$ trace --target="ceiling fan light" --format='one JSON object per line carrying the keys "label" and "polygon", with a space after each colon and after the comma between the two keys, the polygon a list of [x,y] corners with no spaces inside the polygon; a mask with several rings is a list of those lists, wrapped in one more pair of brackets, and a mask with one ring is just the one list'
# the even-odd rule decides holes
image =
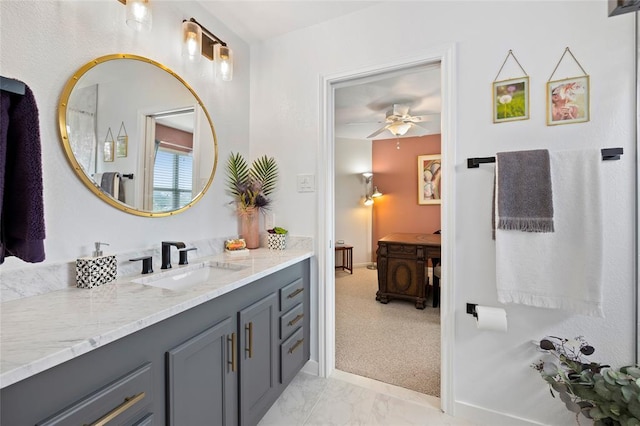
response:
{"label": "ceiling fan light", "polygon": [[411,127],[411,123],[399,122],[391,124],[388,128],[388,130],[395,136],[402,136],[406,134]]}

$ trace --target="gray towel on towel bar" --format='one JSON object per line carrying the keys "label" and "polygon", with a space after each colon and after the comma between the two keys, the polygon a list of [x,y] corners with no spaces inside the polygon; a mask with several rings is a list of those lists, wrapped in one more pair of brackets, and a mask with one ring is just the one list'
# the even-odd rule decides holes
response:
{"label": "gray towel on towel bar", "polygon": [[549,154],[548,150],[531,150],[527,151],[507,152],[497,153],[495,171],[494,229],[513,230],[518,230],[526,232],[554,232],[553,211],[553,201]]}
{"label": "gray towel on towel bar", "polygon": [[115,179],[119,179],[119,172],[106,172],[102,174],[101,183],[101,188],[110,195],[115,197],[118,194],[114,194],[116,182],[115,184]]}
{"label": "gray towel on towel bar", "polygon": [[101,183],[101,188],[110,195],[114,198],[124,203],[125,201],[124,184],[123,186],[122,175],[118,172],[106,172],[102,174]]}

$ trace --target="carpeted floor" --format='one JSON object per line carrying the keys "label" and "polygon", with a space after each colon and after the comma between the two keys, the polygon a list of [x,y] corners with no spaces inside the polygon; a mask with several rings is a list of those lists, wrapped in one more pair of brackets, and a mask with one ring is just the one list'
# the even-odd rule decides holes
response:
{"label": "carpeted floor", "polygon": [[431,308],[431,299],[424,310],[416,309],[413,302],[394,300],[385,305],[375,300],[375,294],[377,290],[377,271],[360,267],[354,268],[353,275],[343,271],[336,272],[336,368],[340,370],[399,386],[433,396],[440,397],[440,308]]}

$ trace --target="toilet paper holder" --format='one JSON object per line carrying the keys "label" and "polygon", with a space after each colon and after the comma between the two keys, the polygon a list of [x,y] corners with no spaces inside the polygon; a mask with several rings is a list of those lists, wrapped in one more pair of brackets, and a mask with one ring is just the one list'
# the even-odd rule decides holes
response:
{"label": "toilet paper holder", "polygon": [[476,318],[478,317],[476,309],[477,305],[478,304],[467,303],[466,306],[466,313],[471,315]]}

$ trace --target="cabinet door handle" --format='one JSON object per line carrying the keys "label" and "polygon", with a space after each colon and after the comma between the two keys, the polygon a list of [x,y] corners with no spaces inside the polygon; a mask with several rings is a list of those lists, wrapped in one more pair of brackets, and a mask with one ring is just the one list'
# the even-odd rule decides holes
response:
{"label": "cabinet door handle", "polygon": [[287,296],[288,299],[294,298],[296,296],[300,293],[304,291],[304,289],[303,288],[299,288],[292,293]]}
{"label": "cabinet door handle", "polygon": [[90,426],[103,426],[114,419],[121,414],[140,401],[145,397],[145,391],[131,397],[126,397],[123,403],[116,407],[111,411],[93,423],[90,424]]}
{"label": "cabinet door handle", "polygon": [[289,354],[292,354],[304,341],[304,337],[303,339],[299,339],[288,351]]}
{"label": "cabinet door handle", "polygon": [[227,341],[229,345],[230,342],[231,348],[231,360],[227,362],[232,365],[231,366],[231,372],[235,372],[236,370],[236,336],[235,332],[231,334],[231,337],[227,337]]}
{"label": "cabinet door handle", "polygon": [[292,326],[297,323],[297,322],[303,318],[304,318],[304,314],[298,314],[295,318],[288,322],[288,326]]}
{"label": "cabinet door handle", "polygon": [[248,357],[252,359],[252,351],[253,347],[252,343],[253,339],[253,326],[252,322],[249,322],[249,323],[245,325],[245,330],[248,331],[248,347],[245,347],[245,351],[248,352]]}

